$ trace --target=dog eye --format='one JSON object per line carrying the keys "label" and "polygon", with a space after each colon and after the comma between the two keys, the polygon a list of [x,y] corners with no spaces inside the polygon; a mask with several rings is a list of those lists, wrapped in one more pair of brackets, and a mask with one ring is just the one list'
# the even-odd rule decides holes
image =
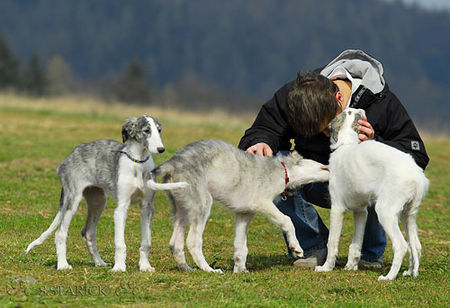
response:
{"label": "dog eye", "polygon": [[143,132],[147,134],[150,134],[151,133],[151,129],[148,128],[143,131]]}

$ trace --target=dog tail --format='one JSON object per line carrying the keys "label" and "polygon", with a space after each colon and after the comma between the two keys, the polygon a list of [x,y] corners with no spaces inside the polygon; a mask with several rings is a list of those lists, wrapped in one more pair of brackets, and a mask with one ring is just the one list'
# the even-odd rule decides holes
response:
{"label": "dog tail", "polygon": [[[185,188],[190,185],[186,182],[173,182],[173,175],[174,169],[172,165],[164,163],[159,166],[152,171],[152,177],[147,183],[150,188],[154,190],[169,190],[176,189]],[[158,175],[163,175],[165,183],[156,183],[156,179]]]}
{"label": "dog tail", "polygon": [[28,246],[25,252],[26,254],[32,249],[36,246],[41,245],[56,229],[61,223],[62,219],[62,208],[64,196],[64,192],[62,189],[61,194],[60,207],[53,221],[47,230],[42,233],[41,236],[28,245]]}
{"label": "dog tail", "polygon": [[147,184],[151,189],[156,190],[169,190],[176,189],[185,188],[190,185],[186,182],[165,183],[158,183],[153,180],[153,179],[149,179],[151,180],[147,181]]}

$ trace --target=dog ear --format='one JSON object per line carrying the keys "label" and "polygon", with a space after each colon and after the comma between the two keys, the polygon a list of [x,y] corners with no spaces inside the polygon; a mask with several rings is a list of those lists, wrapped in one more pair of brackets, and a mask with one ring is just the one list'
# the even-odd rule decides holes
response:
{"label": "dog ear", "polygon": [[330,138],[335,142],[337,142],[338,134],[346,118],[346,113],[344,112],[342,112],[337,116],[329,123],[328,127],[330,131]]}
{"label": "dog ear", "polygon": [[137,118],[132,117],[134,118],[129,118],[122,128],[122,139],[123,143],[125,143],[130,139],[135,139],[136,137]]}

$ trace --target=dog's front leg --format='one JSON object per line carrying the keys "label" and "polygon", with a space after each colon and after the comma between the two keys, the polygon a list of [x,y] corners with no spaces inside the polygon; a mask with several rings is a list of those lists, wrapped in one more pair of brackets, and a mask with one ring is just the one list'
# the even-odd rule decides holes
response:
{"label": "dog's front leg", "polygon": [[338,250],[339,241],[343,223],[344,218],[345,208],[336,204],[336,203],[332,202],[332,206],[330,212],[330,229],[327,247],[328,247],[327,254],[327,258],[325,263],[321,266],[316,266],[315,271],[321,272],[328,271],[332,271],[334,268]]}
{"label": "dog's front leg", "polygon": [[268,201],[260,204],[257,208],[259,212],[268,218],[271,222],[280,227],[283,232],[286,236],[289,248],[295,257],[299,258],[303,257],[303,251],[296,237],[295,233],[295,229],[293,224],[290,218],[279,211],[272,201]]}
{"label": "dog's front leg", "polygon": [[361,254],[361,249],[363,241],[365,228],[367,219],[367,208],[362,209],[353,211],[355,229],[354,234],[351,245],[350,244],[348,255],[348,260],[346,265],[344,269],[347,270],[357,270]]}
{"label": "dog's front leg", "polygon": [[154,192],[148,191],[146,195],[141,204],[141,239],[140,256],[139,265],[140,271],[154,272],[155,268],[150,265],[149,258],[149,254],[151,243],[151,228],[154,210],[153,201],[154,196]]}
{"label": "dog's front leg", "polygon": [[254,215],[253,213],[235,213],[235,229],[234,252],[234,268],[233,273],[244,272],[248,272],[246,268],[246,261],[248,252],[247,243],[247,235],[248,227]]}
{"label": "dog's front leg", "polygon": [[124,235],[125,231],[125,226],[127,215],[128,210],[130,203],[130,197],[120,196],[118,198],[118,205],[114,213],[114,231],[115,253],[115,264],[111,271],[118,272],[126,272],[126,266],[125,262],[126,258],[126,247]]}

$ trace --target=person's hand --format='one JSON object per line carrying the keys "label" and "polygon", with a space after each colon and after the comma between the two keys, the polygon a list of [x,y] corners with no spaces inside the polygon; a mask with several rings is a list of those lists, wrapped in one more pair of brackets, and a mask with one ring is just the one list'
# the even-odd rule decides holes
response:
{"label": "person's hand", "polygon": [[358,128],[359,132],[358,137],[360,141],[361,142],[373,139],[375,134],[374,130],[370,123],[368,121],[367,123],[367,118],[364,116],[362,120],[358,120],[359,127]]}
{"label": "person's hand", "polygon": [[271,157],[273,154],[273,152],[269,145],[265,143],[258,143],[250,147],[245,151],[248,153],[255,154],[261,156],[267,156]]}

